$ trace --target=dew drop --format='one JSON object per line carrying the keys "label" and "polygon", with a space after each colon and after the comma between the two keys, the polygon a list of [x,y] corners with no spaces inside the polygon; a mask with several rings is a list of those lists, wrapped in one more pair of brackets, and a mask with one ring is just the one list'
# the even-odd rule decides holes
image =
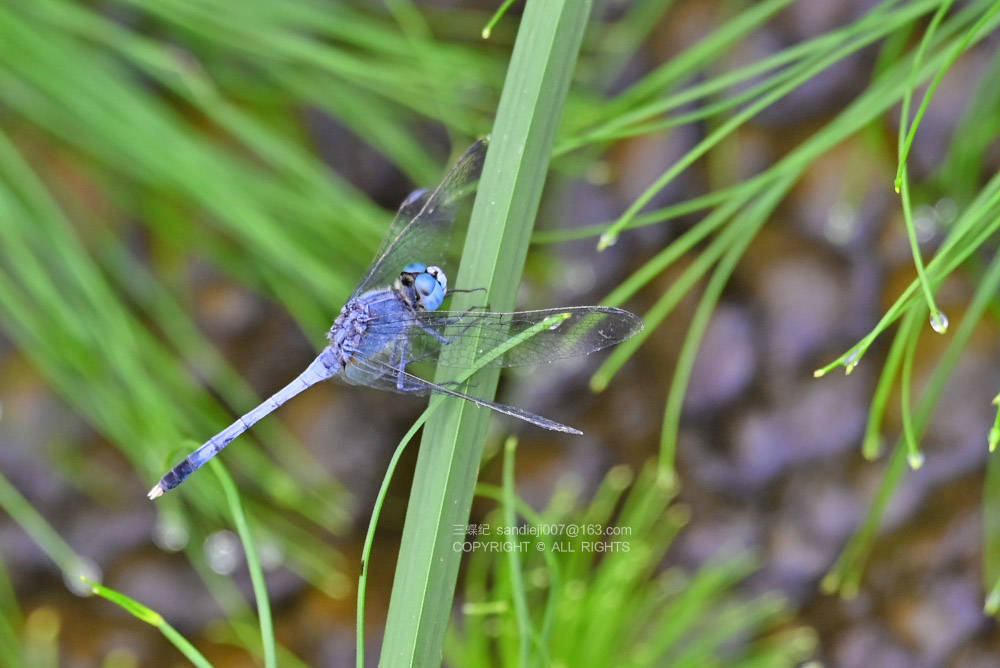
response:
{"label": "dew drop", "polygon": [[103,576],[101,569],[96,562],[88,558],[79,558],[73,565],[71,569],[63,572],[63,579],[66,586],[71,592],[78,596],[84,597],[92,595],[91,585],[80,577],[84,577],[93,582],[100,582]]}
{"label": "dew drop", "polygon": [[177,552],[185,548],[189,542],[190,536],[188,525],[179,517],[171,513],[162,513],[153,530],[153,542],[162,549],[169,552]]}
{"label": "dew drop", "polygon": [[61,628],[61,619],[58,611],[54,606],[42,605],[31,612],[25,619],[23,632],[26,640],[26,646],[33,647],[52,645],[56,642]]}
{"label": "dew drop", "polygon": [[211,534],[205,539],[204,547],[207,563],[212,570],[221,575],[228,575],[235,571],[239,564],[240,556],[240,549],[239,538],[234,532],[227,530],[220,530]]}
{"label": "dew drop", "polygon": [[916,470],[920,469],[923,465],[925,460],[924,454],[917,452],[908,455],[908,462],[911,469]]}
{"label": "dew drop", "polygon": [[925,243],[933,239],[937,226],[937,215],[934,209],[926,204],[917,208],[913,214],[913,218],[914,230],[917,238],[920,243]]}
{"label": "dew drop", "polygon": [[949,323],[947,316],[942,311],[936,311],[930,318],[930,325],[935,332],[939,334],[943,334],[947,331]]}
{"label": "dew drop", "polygon": [[939,224],[948,225],[952,223],[957,218],[958,208],[956,202],[950,198],[946,197],[939,200],[934,206],[935,212],[937,216]]}
{"label": "dew drop", "polygon": [[845,375],[850,375],[858,364],[860,357],[860,350],[854,350],[846,357],[843,363],[845,370]]}
{"label": "dew drop", "polygon": [[259,561],[262,569],[266,571],[274,571],[283,565],[285,561],[285,555],[281,545],[276,541],[269,539],[263,539],[258,542],[257,548]]}
{"label": "dew drop", "polygon": [[846,203],[842,202],[833,207],[827,219],[823,232],[827,239],[832,243],[839,245],[845,245],[850,242],[856,233],[857,223],[857,213],[855,209]]}

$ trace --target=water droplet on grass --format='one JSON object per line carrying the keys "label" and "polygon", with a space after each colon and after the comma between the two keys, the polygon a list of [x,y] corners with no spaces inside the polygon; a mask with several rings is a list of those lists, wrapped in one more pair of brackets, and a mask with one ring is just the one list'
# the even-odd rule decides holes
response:
{"label": "water droplet on grass", "polygon": [[169,552],[178,552],[186,547],[190,538],[190,533],[187,524],[181,519],[171,514],[164,513],[156,523],[153,533],[153,542],[162,549]]}
{"label": "water droplet on grass", "polygon": [[204,548],[207,562],[210,568],[215,572],[221,575],[228,575],[235,571],[240,562],[240,544],[238,536],[234,532],[227,530],[220,530],[211,534],[205,539]]}
{"label": "water droplet on grass", "polygon": [[66,586],[70,591],[78,596],[84,597],[92,595],[92,589],[90,584],[82,579],[81,576],[93,582],[100,582],[103,576],[102,571],[94,560],[87,558],[79,558],[71,569],[63,573],[63,579]]}
{"label": "water droplet on grass", "polygon": [[930,316],[930,325],[935,332],[939,334],[943,334],[947,331],[949,323],[947,316],[942,311],[938,311]]}

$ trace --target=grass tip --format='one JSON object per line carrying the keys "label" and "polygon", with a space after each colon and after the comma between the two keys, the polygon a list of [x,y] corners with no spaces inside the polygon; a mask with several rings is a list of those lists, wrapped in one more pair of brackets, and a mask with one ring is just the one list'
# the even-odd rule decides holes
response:
{"label": "grass tip", "polygon": [[930,325],[933,330],[934,331],[939,334],[946,334],[949,325],[949,321],[946,315],[942,312],[938,310],[933,313],[930,317]]}
{"label": "grass tip", "polygon": [[835,594],[840,585],[840,577],[835,573],[829,573],[821,580],[820,587],[821,591],[827,594]]}
{"label": "grass tip", "polygon": [[858,596],[859,590],[857,583],[845,583],[840,587],[840,595],[842,600],[849,601],[854,599]]}
{"label": "grass tip", "polygon": [[880,436],[876,435],[872,435],[864,440],[862,447],[862,454],[865,459],[869,461],[875,461],[881,456],[882,450],[882,440]]}
{"label": "grass tip", "polygon": [[602,234],[599,240],[597,247],[597,251],[603,251],[617,243],[618,239],[617,233],[606,233]]}
{"label": "grass tip", "polygon": [[996,615],[999,610],[1000,612],[1000,592],[994,590],[989,593],[984,603],[984,612],[991,616]]}
{"label": "grass tip", "polygon": [[602,376],[596,375],[590,379],[588,384],[590,391],[596,394],[605,390],[608,384],[607,379]]}
{"label": "grass tip", "polygon": [[674,490],[678,482],[676,474],[671,468],[664,467],[660,467],[657,473],[656,482],[657,486],[662,490],[670,491]]}

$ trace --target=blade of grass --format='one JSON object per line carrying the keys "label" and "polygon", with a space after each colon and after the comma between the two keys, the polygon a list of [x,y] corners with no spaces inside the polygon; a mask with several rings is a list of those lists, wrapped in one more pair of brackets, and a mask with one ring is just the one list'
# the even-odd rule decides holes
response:
{"label": "blade of grass", "polygon": [[11,483],[7,478],[0,473],[0,506],[28,535],[59,568],[63,573],[67,583],[75,583],[81,575],[90,574],[92,570],[87,561],[78,555],[62,538],[49,523]]}
{"label": "blade of grass", "polygon": [[[917,239],[917,235],[913,221],[909,189],[909,182],[906,167],[909,144],[906,138],[910,107],[913,91],[916,85],[917,73],[924,54],[939,24],[954,0],[945,0],[935,13],[915,53],[910,74],[910,84],[904,94],[901,108],[897,147],[899,162],[894,185],[896,192],[900,194],[903,208],[905,225],[917,274],[925,297],[933,328],[943,334],[947,327],[947,319],[938,311],[926,274]],[[925,102],[929,99],[930,95],[926,95]],[[934,325],[943,322],[943,326]],[[919,117],[914,123],[919,124]]]}
{"label": "blade of grass", "polygon": [[[257,625],[235,620],[230,620],[229,624],[215,626],[210,629],[209,636],[213,642],[230,645],[244,650],[259,639],[259,629]],[[284,668],[311,668],[311,666],[288,649],[279,644],[276,648],[278,665]]]}
{"label": "blade of grass", "polygon": [[[487,288],[491,305],[501,311],[513,305],[556,131],[592,3],[578,0],[530,0],[525,8],[503,90],[462,257],[456,284]],[[416,467],[393,586],[381,659],[384,665],[439,665],[461,554],[452,548],[453,526],[467,524],[488,422],[488,413],[463,402],[450,402],[426,424]],[[487,397],[495,393],[499,371],[491,370],[478,374],[475,392]],[[451,381],[455,371],[439,370],[436,381]]]}
{"label": "blade of grass", "polygon": [[[907,450],[900,436],[887,465],[882,480],[862,525],[851,538],[839,557],[822,581],[822,588],[828,592],[840,592],[842,596],[849,598],[856,594],[860,581],[864,564],[871,550],[880,525],[881,519],[890,498],[907,470]],[[1000,286],[1000,255],[996,255],[978,287],[969,306],[955,330],[953,336],[931,375],[914,412],[912,437],[919,441],[927,426],[937,401],[953,369],[980,319]],[[922,309],[924,304],[917,302]]]}
{"label": "blade of grass", "polygon": [[982,575],[984,588],[988,591],[984,604],[984,609],[988,615],[996,615],[1000,608],[1000,457],[992,456],[988,459],[986,476],[983,487],[982,522],[983,532]]}
{"label": "blade of grass", "polygon": [[920,332],[916,325],[917,320],[921,317],[923,310],[914,306],[901,326],[903,337],[906,342],[903,353],[900,387],[901,420],[903,427],[904,442],[907,450],[907,460],[910,467],[915,470],[920,468],[924,461],[924,456],[920,450],[918,440],[915,434],[911,411],[912,367]]}
{"label": "blade of grass", "polygon": [[23,627],[24,618],[19,605],[5,564],[0,558],[0,664],[14,668],[20,668],[25,665],[21,644],[18,638],[19,632]]}
{"label": "blade of grass", "polygon": [[[904,139],[901,132],[899,158],[895,187],[899,190],[903,172],[906,167],[910,149],[925,112],[938,86],[950,67],[966,49],[988,32],[991,19],[1000,9],[1000,3],[994,3],[960,39],[954,42],[951,49],[932,79]],[[951,3],[947,0],[940,8],[927,32],[927,42]],[[926,48],[926,44],[922,42],[917,53],[913,76],[907,90],[911,95],[916,83],[916,65]],[[907,121],[905,114],[901,120]]]}
{"label": "blade of grass", "polygon": [[[537,642],[539,651],[543,650],[538,635],[533,631],[529,614],[520,555],[516,549],[509,549],[508,554],[508,565],[515,615],[517,621],[519,649],[519,665],[528,666],[529,646],[531,640]],[[516,494],[514,475],[514,465],[517,440],[512,437],[505,440],[503,462],[503,515],[506,526],[512,528],[517,527],[515,514]],[[515,534],[509,533],[506,539],[509,544],[515,543]]]}
{"label": "blade of grass", "polygon": [[683,400],[701,341],[717,302],[734,269],[746,248],[794,182],[792,178],[787,178],[775,186],[740,215],[734,224],[746,228],[740,238],[726,251],[712,275],[693,317],[671,380],[661,430],[660,455],[660,474],[668,480],[673,480],[676,474],[675,467],[676,443],[680,426],[680,417]]}
{"label": "blade of grass", "polygon": [[264,657],[265,668],[276,668],[276,659],[274,633],[269,600],[266,585],[254,542],[239,497],[235,484],[223,465],[216,458],[210,462],[223,490],[237,531],[244,548],[249,572],[257,606]]}
{"label": "blade of grass", "polygon": [[80,578],[88,585],[93,593],[118,605],[141,621],[151,625],[156,628],[194,665],[198,668],[212,668],[211,663],[185,638],[164,620],[160,614],[144,605],[121,593],[82,577]]}
{"label": "blade of grass", "polygon": [[906,340],[902,327],[896,333],[885,361],[870,404],[869,415],[864,436],[862,442],[862,454],[866,459],[874,460],[881,454],[882,448],[881,424],[883,419],[887,402],[901,362]]}

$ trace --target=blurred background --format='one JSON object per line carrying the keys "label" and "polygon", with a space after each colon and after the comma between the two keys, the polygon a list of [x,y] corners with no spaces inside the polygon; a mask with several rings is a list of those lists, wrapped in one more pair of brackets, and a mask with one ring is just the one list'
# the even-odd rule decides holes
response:
{"label": "blurred background", "polygon": [[[983,605],[1000,572],[994,483],[987,446],[999,384],[995,250],[1000,82],[996,2],[597,0],[583,46],[525,272],[520,308],[613,302],[645,317],[644,335],[613,352],[504,377],[499,399],[577,427],[586,435],[570,438],[495,417],[472,521],[495,525],[505,436],[517,434],[516,482],[528,522],[591,521],[631,528],[630,552],[584,557],[547,552],[525,560],[526,590],[558,665],[681,665],[1000,666],[1000,635]],[[435,184],[456,155],[490,128],[523,3],[481,35],[498,3],[167,0],[41,1],[0,5],[0,665],[173,666],[186,659],[158,630],[90,590],[82,574],[156,611],[215,666],[259,664],[260,640],[247,564],[218,477],[206,468],[154,505],[144,493],[178,459],[299,373],[323,344],[325,333],[372,257],[396,206],[415,187]],[[355,596],[364,532],[391,453],[426,403],[422,400],[327,383],[313,388],[258,425],[220,458],[236,481],[265,575],[281,665],[341,666],[355,662]],[[444,659],[451,665],[517,665],[509,567],[498,555],[471,554],[464,560]],[[392,482],[375,537],[365,610],[367,663],[376,663],[416,450],[408,450]],[[914,84],[909,120],[940,72],[907,160],[912,216],[893,191],[902,96]],[[907,223],[926,261],[937,304],[952,322],[944,336],[932,332],[916,278]],[[897,441],[907,427],[926,459],[912,472]],[[624,213],[631,228],[598,253],[598,237]],[[823,378],[813,374],[863,340],[865,349]],[[656,471],[677,471],[674,485],[657,484]]]}

